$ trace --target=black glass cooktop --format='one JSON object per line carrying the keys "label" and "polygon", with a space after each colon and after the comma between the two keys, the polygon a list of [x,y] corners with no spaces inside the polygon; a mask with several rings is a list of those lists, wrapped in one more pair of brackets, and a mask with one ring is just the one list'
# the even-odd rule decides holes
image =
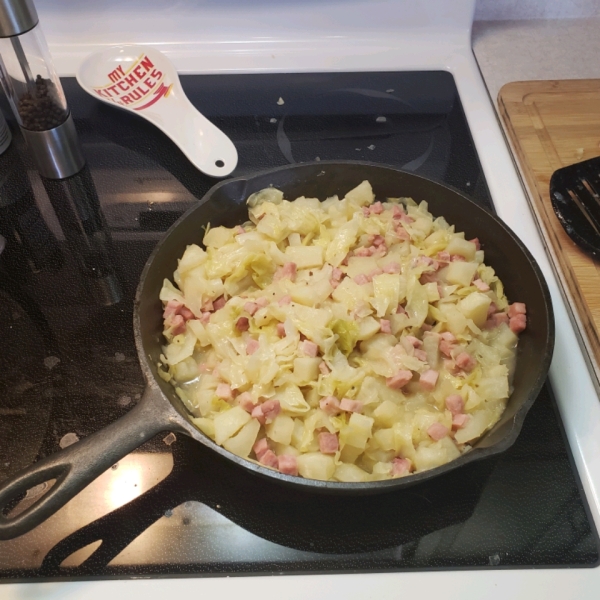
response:
{"label": "black glass cooktop", "polygon": [[[49,520],[24,536],[0,543],[0,577],[2,581],[188,575],[327,573],[429,569],[596,566],[599,543],[548,385],[535,403],[514,446],[498,458],[469,465],[425,484],[387,495],[339,499],[291,491],[250,475],[182,435],[161,434],[112,467]],[[0,480],[117,419],[137,402],[145,388],[132,337],[132,302],[138,278],[149,253],[171,223],[216,182],[198,172],[168,138],[140,118],[105,105],[82,92],[72,78],[63,81],[87,159],[86,170],[65,182],[42,182],[32,168],[22,139],[17,134],[9,151],[0,157],[0,233],[7,241],[0,259],[0,334],[5,350],[0,356]],[[333,159],[359,159],[399,166],[458,188],[491,211],[493,207],[452,77],[443,72],[183,76],[182,84],[193,103],[232,138],[240,155],[236,176],[294,162]],[[44,491],[44,484],[29,491],[17,510],[35,501]]]}

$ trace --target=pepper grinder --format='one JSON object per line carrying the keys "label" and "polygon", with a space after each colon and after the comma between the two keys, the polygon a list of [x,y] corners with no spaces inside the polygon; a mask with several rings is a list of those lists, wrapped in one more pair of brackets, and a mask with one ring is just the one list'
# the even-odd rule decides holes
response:
{"label": "pepper grinder", "polygon": [[37,12],[31,0],[0,0],[0,80],[33,158],[41,175],[51,179],[61,179],[69,177],[80,171],[85,164],[74,123],[68,107],[60,81],[54,69],[47,45],[39,23]]}

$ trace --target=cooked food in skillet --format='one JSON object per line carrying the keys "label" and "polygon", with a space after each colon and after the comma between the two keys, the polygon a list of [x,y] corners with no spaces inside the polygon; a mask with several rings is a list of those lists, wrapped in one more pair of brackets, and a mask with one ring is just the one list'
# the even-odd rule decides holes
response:
{"label": "cooked food in skillet", "polygon": [[426,203],[404,198],[376,202],[370,184],[365,181],[342,198],[284,200],[282,191],[270,187],[248,198],[250,221],[241,226],[208,228],[204,236],[204,249],[196,245],[188,246],[174,274],[174,284],[166,279],[160,295],[164,308],[164,349],[158,374],[173,384],[199,429],[229,451],[284,473],[314,479],[353,482],[395,478],[440,466],[460,456],[500,419],[510,393],[518,335],[526,326],[526,306],[519,301],[510,305],[492,268],[484,264],[484,254],[477,239],[468,240],[442,218],[430,214]]}

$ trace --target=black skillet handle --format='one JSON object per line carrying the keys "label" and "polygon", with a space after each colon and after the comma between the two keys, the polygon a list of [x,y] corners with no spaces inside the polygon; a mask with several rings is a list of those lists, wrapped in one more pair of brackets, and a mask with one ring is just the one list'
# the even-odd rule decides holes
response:
{"label": "black skillet handle", "polygon": [[[161,393],[149,387],[138,404],[125,415],[110,425],[61,451],[44,458],[3,483],[0,489],[0,540],[12,539],[33,529],[57,511],[91,482],[126,455],[159,432],[167,430],[180,430],[173,407],[161,397]],[[57,479],[49,491],[23,512],[12,519],[3,513],[11,501],[33,487],[52,479]]]}

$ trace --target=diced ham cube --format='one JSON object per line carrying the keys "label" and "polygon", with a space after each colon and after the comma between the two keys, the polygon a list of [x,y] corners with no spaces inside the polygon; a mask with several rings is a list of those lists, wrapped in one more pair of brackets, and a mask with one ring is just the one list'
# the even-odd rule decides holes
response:
{"label": "diced ham cube", "polygon": [[525,315],[526,313],[526,306],[524,303],[516,302],[510,305],[509,304],[508,313],[509,317],[513,317],[520,314]]}
{"label": "diced ham cube", "polygon": [[329,374],[331,372],[325,361],[322,361],[319,365],[319,371],[325,376]]}
{"label": "diced ham cube", "polygon": [[296,263],[290,262],[289,263],[285,263],[282,267],[278,268],[274,275],[274,280],[277,280],[286,278],[291,280],[295,280],[297,272],[297,267]]}
{"label": "diced ham cube", "polygon": [[226,302],[225,296],[221,296],[218,298],[213,302],[214,310],[219,310],[225,306]]}
{"label": "diced ham cube", "polygon": [[462,397],[458,394],[453,394],[446,397],[445,402],[446,408],[451,412],[453,416],[463,412],[464,408],[464,401]]}
{"label": "diced ham cube", "polygon": [[327,396],[329,397],[322,398],[319,403],[320,407],[326,414],[331,415],[335,415],[341,412],[340,403],[336,397],[332,396]]}
{"label": "diced ham cube", "polygon": [[395,231],[400,240],[411,240],[410,235],[402,225],[398,225],[395,229]]}
{"label": "diced ham cube", "polygon": [[411,381],[413,375],[411,371],[407,370],[399,370],[397,373],[390,377],[386,378],[386,385],[392,389],[400,389],[410,381]]}
{"label": "diced ham cube", "polygon": [[389,263],[383,267],[383,272],[389,274],[397,274],[401,272],[401,266],[399,263],[395,262],[390,262],[392,263]]}
{"label": "diced ham cube", "polygon": [[267,438],[262,438],[254,443],[253,450],[258,460],[269,450]]}
{"label": "diced ham cube", "polygon": [[443,262],[447,263],[451,261],[451,257],[449,253],[446,251],[442,251],[437,253],[437,259],[439,262]]}
{"label": "diced ham cube", "polygon": [[372,243],[373,246],[378,247],[384,244],[385,244],[385,239],[383,236],[379,235],[375,235],[373,238]]}
{"label": "diced ham cube", "polygon": [[433,440],[438,441],[442,439],[447,436],[449,432],[448,428],[441,423],[436,422],[428,427],[427,432],[428,434]]}
{"label": "diced ham cube", "polygon": [[252,316],[259,308],[258,304],[254,302],[246,302],[243,307],[243,310]]}
{"label": "diced ham cube", "polygon": [[281,306],[288,305],[291,303],[292,299],[290,295],[285,295],[279,299],[278,304]]}
{"label": "diced ham cube", "polygon": [[409,223],[409,224],[414,222],[414,219],[407,214],[403,214],[399,217],[402,222]]}
{"label": "diced ham cube", "polygon": [[285,327],[283,323],[278,323],[276,327],[276,331],[278,336],[281,337],[285,337],[286,335]]}
{"label": "diced ham cube", "polygon": [[244,392],[237,397],[237,401],[240,406],[249,413],[253,413],[252,412],[256,405],[252,396],[249,392]]}
{"label": "diced ham cube", "polygon": [[420,276],[419,281],[422,284],[433,283],[438,281],[438,277],[437,273],[433,272],[425,272]]}
{"label": "diced ham cube", "polygon": [[390,321],[386,319],[381,319],[380,322],[380,331],[383,333],[392,334]]}
{"label": "diced ham cube", "polygon": [[293,455],[282,455],[278,457],[278,467],[280,472],[284,474],[296,476],[298,475],[297,458]]}
{"label": "diced ham cube", "polygon": [[363,273],[360,273],[353,278],[354,282],[359,285],[363,285],[367,283],[369,283],[369,279],[367,275]]}
{"label": "diced ham cube", "polygon": [[233,397],[233,393],[231,388],[229,384],[223,383],[218,383],[217,387],[215,392],[218,397],[225,400],[231,400]]}
{"label": "diced ham cube", "polygon": [[259,307],[263,308],[269,305],[269,299],[265,297],[260,297],[256,299],[255,302]]}
{"label": "diced ham cube", "polygon": [[363,206],[361,209],[363,214],[365,217],[369,217],[370,216],[370,212],[369,207]]}
{"label": "diced ham cube", "polygon": [[517,334],[521,332],[526,328],[527,318],[525,314],[516,314],[515,316],[511,317],[509,322],[509,326],[512,332]]}
{"label": "diced ham cube", "polygon": [[170,318],[170,323],[168,328],[171,331],[172,335],[178,335],[183,334],[186,330],[186,324],[184,318],[180,315],[176,315]]}
{"label": "diced ham cube", "polygon": [[272,421],[279,414],[281,409],[279,400],[268,400],[260,405],[261,410],[267,421]]}
{"label": "diced ham cube", "polygon": [[264,465],[270,467],[277,469],[278,467],[278,459],[272,450],[269,449],[260,457],[259,462]]}
{"label": "diced ham cube", "polygon": [[361,247],[354,250],[354,256],[365,257],[371,256],[375,253],[375,248],[373,247]]}
{"label": "diced ham cube", "polygon": [[246,355],[250,355],[254,354],[258,350],[260,346],[258,341],[253,339],[249,340],[246,346]]}
{"label": "diced ham cube", "polygon": [[415,337],[416,336],[409,335],[405,337],[406,341],[410,343],[409,344],[415,348],[419,348],[423,345],[422,341]]}
{"label": "diced ham cube", "polygon": [[330,281],[331,285],[335,288],[338,286],[342,279],[344,275],[343,271],[337,267],[335,267],[332,272],[331,278]]}
{"label": "diced ham cube", "polygon": [[207,324],[210,320],[211,313],[209,312],[203,312],[199,320],[204,324]]}
{"label": "diced ham cube", "polygon": [[169,300],[163,311],[163,318],[166,319],[173,316],[177,314],[179,310],[182,305],[181,303],[175,300]]}
{"label": "diced ham cube", "polygon": [[450,332],[444,332],[440,334],[441,338],[451,343],[455,343],[458,339]]}
{"label": "diced ham cube", "polygon": [[321,432],[318,436],[319,445],[319,449],[321,453],[326,454],[335,454],[339,448],[339,444],[337,435],[333,433],[325,432]]}
{"label": "diced ham cube", "polygon": [[476,359],[469,354],[465,352],[460,352],[455,358],[455,362],[458,367],[463,370],[469,372],[474,368],[477,363]]}
{"label": "diced ham cube", "polygon": [[261,405],[256,405],[252,410],[251,415],[252,417],[257,419],[260,423],[264,425],[266,421],[265,415],[263,414],[262,407]]}
{"label": "diced ham cube", "polygon": [[412,466],[412,462],[408,458],[395,457],[392,462],[392,476],[403,476],[409,474],[411,470]]}
{"label": "diced ham cube", "polygon": [[486,292],[490,290],[490,288],[488,284],[481,280],[481,279],[478,278],[473,281],[473,285],[479,290],[483,292]]}
{"label": "diced ham cube", "polygon": [[340,402],[340,409],[343,411],[360,413],[363,408],[363,403],[359,401],[353,400],[347,398],[343,398]]}
{"label": "diced ham cube", "polygon": [[304,340],[301,344],[302,351],[306,356],[311,357],[316,357],[318,352],[318,345],[310,340]]}
{"label": "diced ham cube", "polygon": [[402,305],[398,305],[398,306],[396,310],[396,314],[407,314],[405,309]]}
{"label": "diced ham cube", "polygon": [[470,419],[470,415],[461,413],[453,416],[452,425],[452,430],[457,430],[463,428],[467,424]]}
{"label": "diced ham cube", "polygon": [[236,322],[236,329],[241,332],[247,331],[249,328],[249,319],[246,317],[240,317]]}
{"label": "diced ham cube", "polygon": [[491,319],[494,327],[495,326],[496,327],[503,323],[508,324],[509,322],[509,317],[507,313],[501,312],[500,313],[496,313],[492,315]]}
{"label": "diced ham cube", "polygon": [[451,255],[451,262],[466,262],[466,258],[461,255],[458,255],[454,254],[456,255]]}
{"label": "diced ham cube", "polygon": [[430,369],[420,374],[419,384],[425,389],[429,391],[433,390],[435,388],[439,375],[438,371]]}
{"label": "diced ham cube", "polygon": [[377,201],[371,205],[369,210],[371,214],[381,214],[384,210],[381,202]]}
{"label": "diced ham cube", "polygon": [[419,349],[415,349],[414,351],[414,355],[419,361],[423,362],[427,362],[427,353],[423,350]]}
{"label": "diced ham cube", "polygon": [[421,328],[424,332],[428,332],[432,330],[433,328],[433,326],[429,324],[425,323],[421,326]]}
{"label": "diced ham cube", "polygon": [[481,245],[479,240],[477,237],[470,240],[469,241],[475,244],[476,248],[476,250],[480,250],[481,249]]}
{"label": "diced ham cube", "polygon": [[405,213],[403,209],[400,205],[393,205],[392,208],[392,218],[395,219],[400,219]]}
{"label": "diced ham cube", "polygon": [[449,373],[454,374],[456,373],[457,369],[456,365],[454,361],[455,360],[448,359],[444,359],[443,362],[444,367]]}

